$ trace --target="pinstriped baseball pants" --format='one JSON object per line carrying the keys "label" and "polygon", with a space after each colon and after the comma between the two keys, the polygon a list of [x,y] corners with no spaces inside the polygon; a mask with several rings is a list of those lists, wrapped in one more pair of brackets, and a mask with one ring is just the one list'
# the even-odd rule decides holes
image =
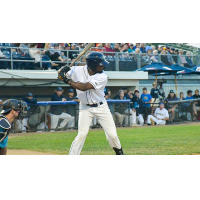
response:
{"label": "pinstriped baseball pants", "polygon": [[86,138],[89,131],[90,126],[93,119],[93,117],[97,117],[100,124],[103,128],[105,132],[106,138],[109,142],[111,148],[115,147],[116,148],[121,149],[121,145],[117,134],[115,124],[114,122],[108,106],[106,102],[101,105],[97,107],[90,107],[86,105],[81,104],[80,107],[79,117],[78,130],[78,134],[74,140],[71,146],[70,150],[69,155],[78,155],[80,154]]}

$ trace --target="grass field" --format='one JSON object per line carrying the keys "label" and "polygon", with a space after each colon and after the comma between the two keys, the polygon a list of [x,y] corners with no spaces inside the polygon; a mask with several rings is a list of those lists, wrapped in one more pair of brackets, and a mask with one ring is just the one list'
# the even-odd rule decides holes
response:
{"label": "grass field", "polygon": [[[200,153],[200,125],[181,125],[179,126],[161,126],[137,128],[118,129],[118,135],[125,153],[127,155],[172,155],[193,154]],[[10,137],[8,143],[8,149],[23,149],[41,152],[47,152],[57,154],[68,154],[71,144],[78,132],[64,132],[62,133],[47,133],[29,134],[21,136]],[[88,135],[84,146],[81,154],[88,155],[114,155],[114,151],[111,149],[103,131],[104,130],[91,130]]]}

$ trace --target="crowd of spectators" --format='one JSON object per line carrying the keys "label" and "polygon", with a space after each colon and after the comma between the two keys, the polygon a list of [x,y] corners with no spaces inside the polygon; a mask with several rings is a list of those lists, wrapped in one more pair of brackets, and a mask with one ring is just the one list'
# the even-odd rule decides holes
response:
{"label": "crowd of spectators", "polygon": [[[153,62],[161,62],[168,66],[170,66],[177,63],[185,67],[191,68],[195,66],[193,62],[192,52],[181,49],[176,49],[172,47],[161,45],[156,46],[154,45],[148,45],[144,43],[96,43],[91,49],[91,51],[99,51],[103,53],[109,61],[111,66],[106,70],[115,70],[115,61],[115,52],[119,53],[120,70],[132,71],[138,68],[138,60],[139,58],[140,68]],[[0,59],[11,59],[11,53],[13,60],[27,60],[27,62],[13,61],[13,69],[54,69],[58,70],[61,66],[68,65],[74,59],[75,59],[87,44],[88,43],[0,43]],[[4,60],[2,61],[0,60],[0,69],[11,69],[11,62]],[[81,65],[85,63],[85,59],[83,56],[75,65]],[[43,50],[37,50],[37,48],[45,49]],[[13,47],[12,52],[9,47]],[[42,65],[39,61],[43,61]]]}

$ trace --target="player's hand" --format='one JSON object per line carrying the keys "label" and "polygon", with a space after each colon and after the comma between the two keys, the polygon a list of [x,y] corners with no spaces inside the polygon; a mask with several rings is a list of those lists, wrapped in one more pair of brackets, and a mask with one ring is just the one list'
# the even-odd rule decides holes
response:
{"label": "player's hand", "polygon": [[66,99],[64,98],[62,98],[62,101],[66,101]]}

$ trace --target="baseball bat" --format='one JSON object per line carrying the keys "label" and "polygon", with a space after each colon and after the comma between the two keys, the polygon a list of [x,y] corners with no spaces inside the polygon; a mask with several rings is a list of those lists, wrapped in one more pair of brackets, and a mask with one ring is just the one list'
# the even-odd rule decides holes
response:
{"label": "baseball bat", "polygon": [[77,57],[74,61],[73,59],[73,62],[68,66],[69,68],[73,66],[78,59],[79,61],[80,57],[82,57],[92,46],[96,43],[89,43]]}

